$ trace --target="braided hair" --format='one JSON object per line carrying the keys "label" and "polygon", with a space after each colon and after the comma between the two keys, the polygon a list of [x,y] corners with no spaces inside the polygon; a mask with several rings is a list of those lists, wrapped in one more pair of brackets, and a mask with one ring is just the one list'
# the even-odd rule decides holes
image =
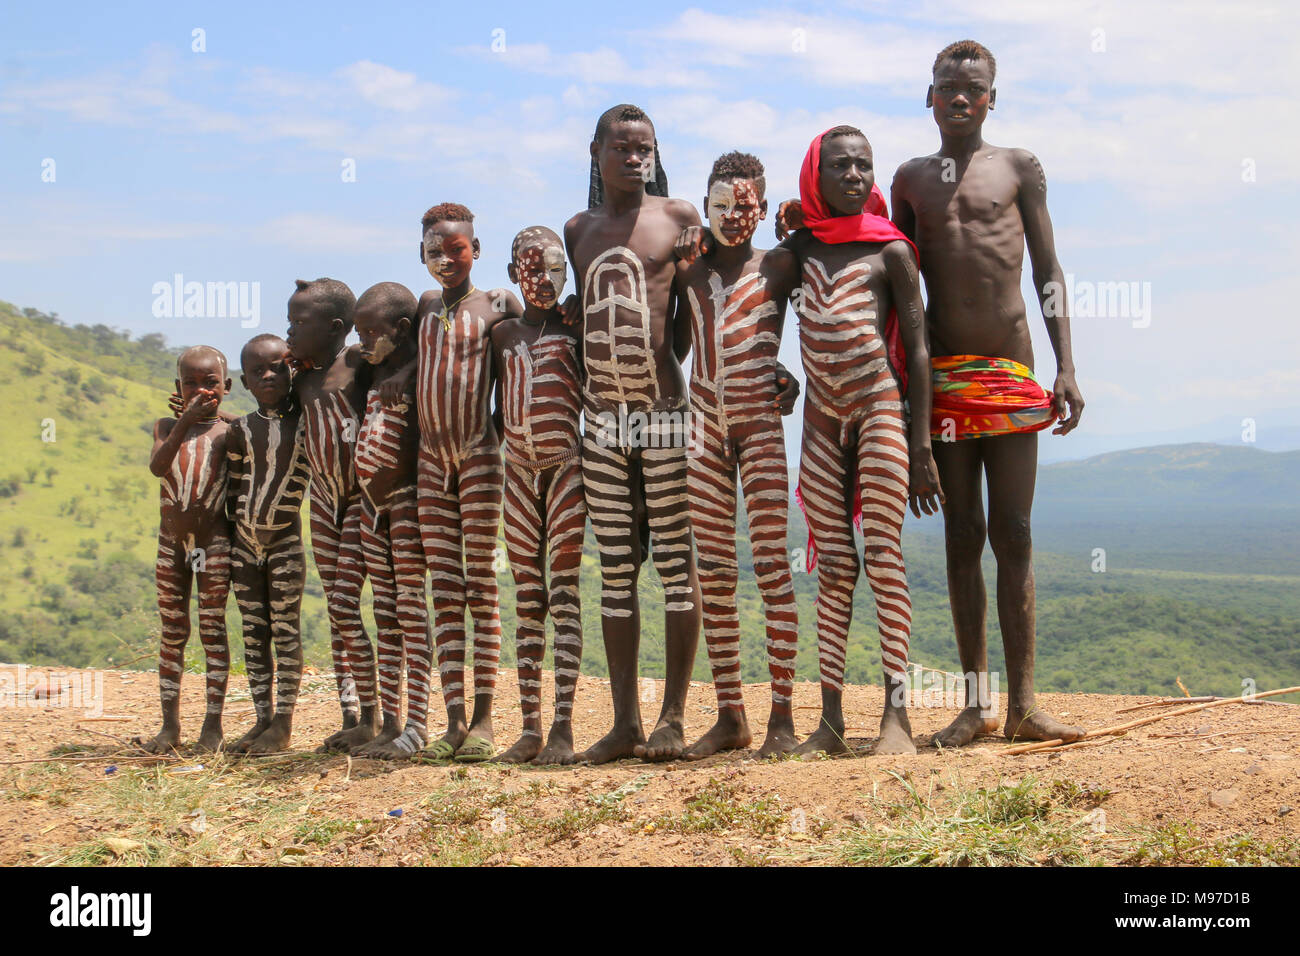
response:
{"label": "braided hair", "polygon": [[[653,128],[653,124],[647,114],[638,107],[628,104],[620,104],[604,112],[599,118],[593,139],[598,143],[606,136],[614,124],[620,122],[645,122]],[[645,190],[647,194],[668,198],[668,180],[661,161],[657,138],[654,145],[654,178],[645,183]],[[594,208],[603,202],[603,184],[597,158],[592,156],[589,184],[588,209]]]}

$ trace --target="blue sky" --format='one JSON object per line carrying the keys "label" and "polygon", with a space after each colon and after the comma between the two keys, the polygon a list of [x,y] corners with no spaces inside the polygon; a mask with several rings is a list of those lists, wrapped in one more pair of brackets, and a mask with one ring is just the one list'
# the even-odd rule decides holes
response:
{"label": "blue sky", "polygon": [[[273,5],[6,5],[0,34],[0,298],[82,322],[164,333],[173,344],[211,343],[235,356],[251,332],[231,319],[155,318],[153,285],[181,272],[187,281],[260,282],[262,330],[280,331],[292,279],[334,275],[360,290],[389,279],[421,291],[432,283],[418,262],[419,216],[438,200],[462,201],[474,209],[483,249],[475,284],[504,286],[509,239],[526,224],[560,225],[586,203],[588,144],[597,115],[614,102],[637,102],[654,118],[673,195],[699,203],[712,159],[731,148],[752,150],[767,164],[771,199],[795,195],[798,166],[810,137],[836,122],[858,124],[872,140],[883,188],[900,162],[937,148],[937,130],[922,104],[934,53],[951,40],[972,36],[998,56],[998,105],[984,131],[989,142],[1033,149],[1045,165],[1061,263],[1081,283],[1135,282],[1149,292],[1150,322],[1137,315],[1075,318],[1075,354],[1088,409],[1079,434],[1041,443],[1048,458],[1160,439],[1229,439],[1243,417],[1257,418],[1262,446],[1297,424],[1300,336],[1287,299],[1297,291],[1300,142],[1281,72],[1300,58],[1300,18],[1285,4],[1043,4],[1013,0],[986,14],[952,3],[625,5],[612,14],[594,3],[547,6],[315,4],[308,15]],[[1033,322],[1040,374],[1049,383],[1055,366],[1040,320]],[[797,371],[797,351],[789,335],[782,354]],[[343,182],[344,161],[355,161],[356,182]],[[193,51],[195,29],[203,30],[204,52]],[[54,182],[41,177],[52,158]]]}

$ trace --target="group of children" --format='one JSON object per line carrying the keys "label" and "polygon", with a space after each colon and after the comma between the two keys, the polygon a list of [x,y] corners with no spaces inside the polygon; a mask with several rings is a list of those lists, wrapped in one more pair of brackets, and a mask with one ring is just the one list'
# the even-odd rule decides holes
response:
{"label": "group of children", "polygon": [[[228,749],[265,754],[288,747],[302,669],[299,611],[306,567],[299,515],[304,494],[310,497],[311,548],[327,600],[342,725],[322,746],[367,757],[560,762],[701,757],[752,743],[741,692],[735,536],[739,477],[765,617],[772,706],[760,755],[845,751],[841,696],[854,589],[863,566],[875,598],[887,695],[876,753],[914,752],[904,699],[911,610],[899,537],[905,512],[936,514],[944,498],[931,439],[952,424],[931,411],[934,373],[919,278],[926,264],[924,209],[908,231],[888,220],[864,134],[840,125],[813,139],[803,163],[799,202],[783,204],[777,230],[795,229],[776,249],[754,249],[751,238],[768,211],[763,164],[739,151],[718,158],[707,182],[707,230],[690,204],[669,198],[653,126],[642,110],[624,104],[602,114],[592,144],[590,207],[567,222],[562,237],[541,225],[517,233],[507,272],[522,294],[476,288],[470,274],[481,252],[468,208],[439,203],[422,217],[421,260],[440,288],[417,297],[399,283],[379,283],[356,297],[338,280],[299,281],[289,301],[287,339],[259,334],[242,349],[241,379],[259,407],[240,419],[219,413],[230,382],[223,355],[200,345],[178,358],[176,417],[158,420],[150,469],[163,481],[158,563],[163,730],[144,747],[162,752],[180,743],[178,696],[192,582],[198,581],[200,634],[207,662],[207,714],[198,746],[220,748],[229,659],[224,627],[227,592],[234,586],[257,722]],[[790,710],[798,621],[786,541],[789,490],[781,415],[790,413],[799,387],[777,359],[787,303],[795,307],[806,386],[798,500],[805,509],[818,573],[817,629],[823,706],[820,729],[800,744]],[[615,716],[612,731],[578,754],[571,724],[583,643],[578,578],[588,516],[600,547],[601,617]],[[500,647],[494,552],[503,522],[506,551],[516,586],[518,683],[524,734],[498,757],[491,718]],[[666,676],[662,709],[649,737],[643,731],[637,682],[640,623],[638,577],[648,551],[663,583]],[[688,747],[682,714],[702,623],[716,688],[717,724]],[[961,437],[1031,434],[1064,411],[1041,390],[996,406],[1020,417]],[[970,71],[992,83],[993,59],[967,40],[941,53],[934,74]],[[541,673],[548,613],[554,626],[555,716],[543,737]],[[448,730],[430,745],[426,726],[435,658]],[[370,578],[376,643],[361,622],[361,591]],[[974,356],[946,354],[934,367],[958,378]],[[1027,696],[1012,672],[1012,708],[1032,700],[1032,636]],[[1071,732],[1040,714],[1030,732]],[[968,98],[941,85],[943,109]],[[562,299],[570,263],[580,287]],[[949,393],[946,415],[963,413]]]}

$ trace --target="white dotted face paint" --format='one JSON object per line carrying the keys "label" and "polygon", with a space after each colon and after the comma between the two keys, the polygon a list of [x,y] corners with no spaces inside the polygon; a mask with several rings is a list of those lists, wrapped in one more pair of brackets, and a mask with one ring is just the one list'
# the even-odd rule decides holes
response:
{"label": "white dotted face paint", "polygon": [[563,248],[552,241],[544,244],[539,242],[520,248],[516,258],[516,267],[521,291],[527,303],[539,308],[549,308],[559,301],[567,280],[567,264]]}
{"label": "white dotted face paint", "polygon": [[732,181],[716,180],[710,188],[708,199],[708,219],[710,231],[721,244],[728,246],[738,245],[750,239],[756,230],[761,214],[760,200],[753,182],[744,178]]}

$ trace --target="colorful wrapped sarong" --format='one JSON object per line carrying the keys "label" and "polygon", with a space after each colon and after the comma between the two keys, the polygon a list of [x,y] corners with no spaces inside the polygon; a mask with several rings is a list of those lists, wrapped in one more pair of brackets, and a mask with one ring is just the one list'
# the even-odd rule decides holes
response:
{"label": "colorful wrapped sarong", "polygon": [[1040,385],[1028,367],[1011,359],[972,355],[957,355],[932,358],[934,386],[931,425],[932,437],[942,440],[960,440],[1039,431],[1058,421],[1051,393]]}

